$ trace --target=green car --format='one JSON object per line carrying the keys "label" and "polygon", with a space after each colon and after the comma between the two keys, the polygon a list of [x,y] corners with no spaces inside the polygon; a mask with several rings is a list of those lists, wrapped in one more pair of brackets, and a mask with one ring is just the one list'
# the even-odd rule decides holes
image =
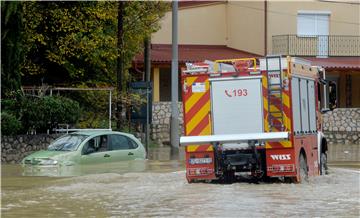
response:
{"label": "green car", "polygon": [[139,159],[144,160],[146,157],[146,151],[140,141],[131,134],[113,131],[105,131],[87,130],[64,135],[50,144],[47,150],[43,150],[33,153],[22,160],[22,164],[27,165],[33,165],[54,166],[58,165],[63,166],[70,166],[80,164],[105,163],[127,160],[134,160]]}

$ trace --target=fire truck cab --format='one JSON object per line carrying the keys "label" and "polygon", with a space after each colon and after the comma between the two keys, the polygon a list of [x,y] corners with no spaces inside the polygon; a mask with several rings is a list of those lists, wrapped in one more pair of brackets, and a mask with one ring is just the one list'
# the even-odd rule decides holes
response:
{"label": "fire truck cab", "polygon": [[251,58],[211,61],[205,61],[201,63],[188,63],[181,76],[185,136],[180,137],[180,144],[186,146],[186,175],[188,182],[218,180],[228,182],[232,182],[241,177],[247,177],[258,180],[271,177],[278,177],[298,182],[306,180],[308,176],[318,175],[326,172],[326,160],[327,144],[321,129],[320,97],[326,103],[325,71],[321,68],[312,66],[308,61],[292,57],[268,56],[260,59]]}

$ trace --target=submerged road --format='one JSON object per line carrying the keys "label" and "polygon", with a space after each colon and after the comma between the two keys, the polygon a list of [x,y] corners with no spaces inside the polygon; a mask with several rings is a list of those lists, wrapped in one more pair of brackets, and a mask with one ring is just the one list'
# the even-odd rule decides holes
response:
{"label": "submerged road", "polygon": [[19,166],[9,165],[2,165],[2,202],[1,209],[2,217],[126,217],[130,216],[141,217],[171,217],[175,216],[186,217],[360,217],[360,169],[330,168],[330,174],[311,178],[309,183],[301,184],[266,183],[258,184],[252,184],[244,182],[229,185],[196,183],[190,184],[186,183],[184,165],[176,161],[147,161],[141,169],[129,172],[116,169],[112,171],[107,164],[101,170],[97,169],[71,177],[44,177],[24,176]]}

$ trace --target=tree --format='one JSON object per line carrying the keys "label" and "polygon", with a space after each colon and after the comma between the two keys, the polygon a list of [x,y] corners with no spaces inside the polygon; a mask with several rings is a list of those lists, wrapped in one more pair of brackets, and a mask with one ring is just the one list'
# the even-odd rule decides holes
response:
{"label": "tree", "polygon": [[120,1],[118,4],[118,28],[117,43],[118,47],[117,74],[117,88],[120,95],[117,106],[117,119],[118,117],[117,127],[121,128],[121,117],[123,106],[123,102],[120,102],[125,91],[125,87],[124,84],[129,80],[129,76],[124,69],[128,69],[130,67],[132,58],[138,53],[143,46],[142,43],[145,38],[149,38],[149,36],[159,28],[158,22],[164,14],[169,8],[169,4],[161,2],[150,2],[152,1],[142,2],[137,1],[127,2]]}
{"label": "tree", "polygon": [[111,2],[24,2],[25,26],[26,61],[22,70],[25,76],[36,78],[43,77],[47,83],[74,83],[86,81],[100,80],[111,83],[113,74],[112,70],[116,57],[116,42],[114,37],[116,33],[116,23],[113,14],[117,11],[112,7]]}
{"label": "tree", "polygon": [[[46,83],[60,83],[69,85],[98,87],[105,86],[118,86],[117,111],[119,125],[121,120],[121,112],[127,102],[126,83],[131,80],[128,69],[134,56],[142,50],[144,37],[149,36],[159,28],[158,22],[170,7],[169,3],[152,1],[144,2],[137,1],[111,2],[99,1],[91,2],[85,1],[83,2],[23,2],[25,29],[26,60],[23,66],[22,71],[27,81],[32,84],[42,81]],[[87,99],[85,95],[84,96],[83,101]],[[89,97],[89,102],[93,103]]]}
{"label": "tree", "polygon": [[2,84],[1,93],[2,97],[5,97],[16,91],[20,89],[21,79],[20,66],[23,60],[22,33],[23,28],[22,19],[22,11],[21,2],[1,2],[1,42],[2,46],[1,53],[1,76]]}
{"label": "tree", "polygon": [[[116,60],[121,52],[125,69],[130,67],[133,56],[141,51],[143,39],[158,29],[158,22],[169,7],[169,3],[159,2],[145,2],[135,1],[123,2],[123,45],[121,49],[117,47],[118,2],[94,1],[96,2],[23,2],[24,8],[26,59],[22,71],[29,81],[41,78],[47,83],[58,82],[75,84],[86,82],[90,84],[95,81],[106,82],[111,85],[116,86]],[[124,83],[130,79],[126,70],[122,74]]]}

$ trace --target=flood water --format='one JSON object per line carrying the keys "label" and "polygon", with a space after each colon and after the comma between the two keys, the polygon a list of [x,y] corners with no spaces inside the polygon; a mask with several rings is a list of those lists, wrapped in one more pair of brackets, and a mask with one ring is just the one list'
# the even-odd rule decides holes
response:
{"label": "flood water", "polygon": [[360,217],[360,168],[338,168],[332,165],[329,175],[310,178],[309,183],[301,184],[268,183],[252,184],[246,182],[236,183],[230,185],[198,183],[188,184],[185,178],[185,166],[182,155],[174,159],[167,149],[161,149],[151,154],[149,158],[158,160],[134,161],[68,169],[62,172],[52,169],[41,171],[32,169],[25,171],[20,165],[2,165],[1,217],[127,217],[131,216],[140,217],[174,217],[272,217]]}

